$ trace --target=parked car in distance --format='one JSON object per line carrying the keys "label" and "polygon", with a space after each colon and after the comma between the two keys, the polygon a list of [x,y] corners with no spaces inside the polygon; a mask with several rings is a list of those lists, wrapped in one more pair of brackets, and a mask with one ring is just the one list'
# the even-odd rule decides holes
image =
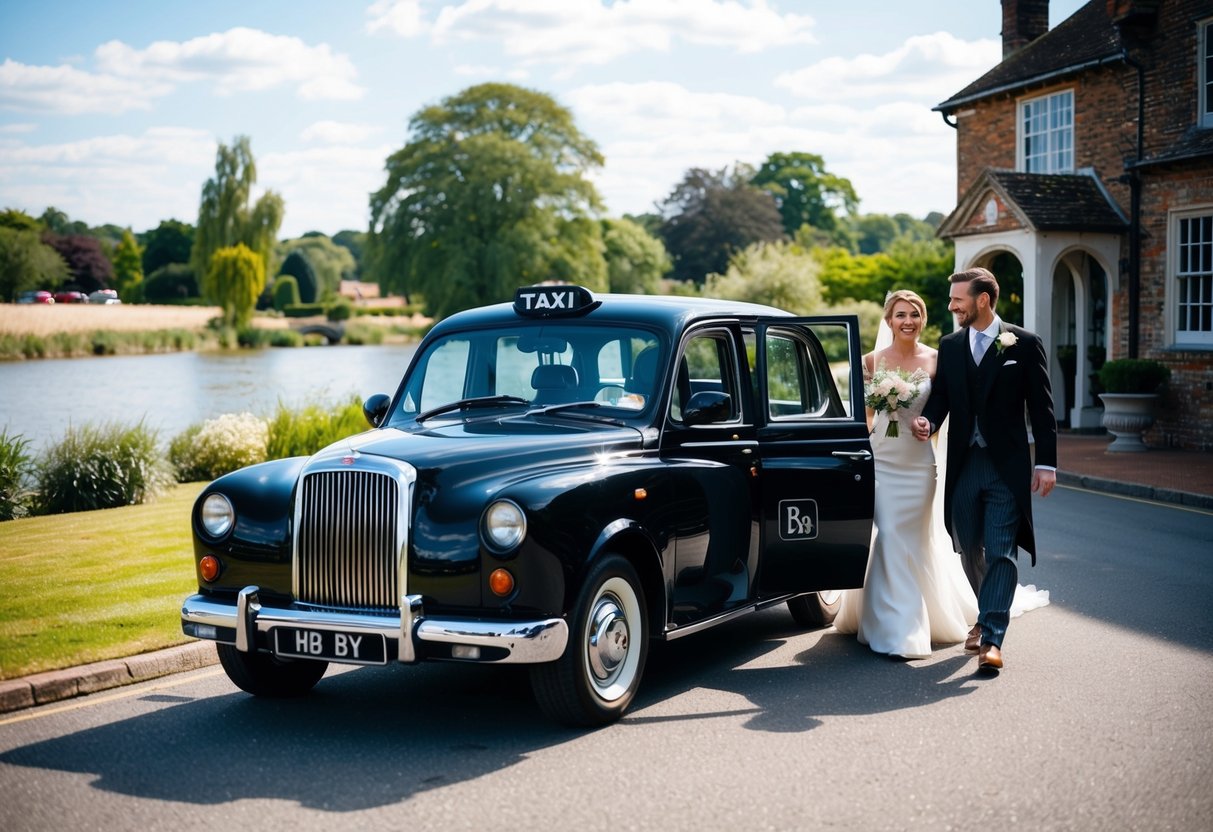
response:
{"label": "parked car in distance", "polygon": [[117,291],[112,289],[100,289],[90,293],[87,297],[89,303],[98,304],[120,304],[121,300],[118,297]]}
{"label": "parked car in distance", "polygon": [[854,316],[799,318],[772,307],[700,298],[592,294],[581,286],[544,285],[518,288],[515,300],[446,317],[426,335],[394,395],[374,394],[363,405],[371,429],[309,456],[275,460],[226,474],[203,489],[191,516],[198,592],[183,601],[183,633],[215,642],[224,671],[239,688],[265,698],[303,695],[319,682],[328,664],[383,665],[427,660],[527,664],[537,704],[556,721],[585,727],[608,723],[622,716],[639,688],[651,641],[671,641],[777,604],[786,604],[797,626],[828,627],[837,611],[841,589],[863,586],[873,522],[874,464],[864,414],[858,321]]}
{"label": "parked car in distance", "polygon": [[85,293],[78,291],[61,291],[54,294],[54,301],[61,304],[76,303],[85,303],[89,302],[89,298]]}
{"label": "parked car in distance", "polygon": [[16,302],[19,304],[51,304],[55,303],[55,299],[50,292],[41,290],[22,291],[18,296]]}

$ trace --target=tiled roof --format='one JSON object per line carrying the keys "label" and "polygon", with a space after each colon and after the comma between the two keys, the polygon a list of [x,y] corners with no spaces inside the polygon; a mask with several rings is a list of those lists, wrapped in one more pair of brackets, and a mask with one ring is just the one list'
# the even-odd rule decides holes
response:
{"label": "tiled roof", "polygon": [[1122,45],[1120,35],[1108,16],[1106,0],[1091,0],[1063,22],[1000,63],[980,78],[933,109],[937,111],[949,112],[961,105],[1002,91],[1015,89],[1102,63],[1122,60]]}
{"label": "tiled roof", "polygon": [[1213,129],[1194,127],[1190,128],[1173,144],[1155,153],[1149,154],[1137,165],[1130,163],[1127,167],[1146,167],[1158,164],[1163,164],[1213,156]]}
{"label": "tiled roof", "polygon": [[937,233],[943,239],[1008,229],[979,224],[982,207],[992,192],[1006,205],[1017,218],[1014,223],[1035,231],[1102,233],[1118,234],[1127,231],[1129,224],[1125,215],[1108,194],[1097,177],[1091,172],[1076,174],[1033,174],[987,169],[962,196],[956,208],[941,224]]}
{"label": "tiled roof", "polygon": [[990,170],[989,175],[1015,204],[1035,229],[1043,231],[1123,232],[1128,226],[1126,220],[1094,176],[1079,174],[1069,175],[1017,173]]}

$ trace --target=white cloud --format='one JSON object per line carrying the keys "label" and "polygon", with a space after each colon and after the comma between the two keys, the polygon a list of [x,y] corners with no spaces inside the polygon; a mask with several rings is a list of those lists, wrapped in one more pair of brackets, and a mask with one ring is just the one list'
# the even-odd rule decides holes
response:
{"label": "white cloud", "polygon": [[420,0],[377,0],[368,8],[366,13],[369,19],[366,27],[368,32],[373,33],[382,30],[387,30],[403,37],[410,38],[423,33],[429,27],[424,19]]}
{"label": "white cloud", "polygon": [[383,187],[386,181],[383,161],[398,148],[383,145],[371,148],[334,146],[287,152],[271,152],[258,157],[259,185],[281,194],[287,207],[280,238],[296,237],[312,229],[331,235],[346,229],[365,230],[369,221],[369,198],[371,193]]}
{"label": "white cloud", "polygon": [[151,79],[139,78],[122,78],[111,75],[86,72],[67,65],[53,66],[33,66],[7,59],[0,66],[0,107],[15,110],[71,114],[96,113],[120,114],[133,109],[150,109],[150,99],[169,94],[171,85]]}
{"label": "white cloud", "polygon": [[310,46],[297,38],[237,26],[228,31],[194,38],[183,42],[157,41],[141,51],[117,40],[102,44],[96,51],[97,65],[105,74],[124,79],[155,79],[172,84],[212,81],[220,94],[266,89],[293,84],[301,99],[358,99],[366,91],[354,81],[357,71],[347,56],[335,53],[327,44]]}
{"label": "white cloud", "polygon": [[0,125],[0,134],[21,134],[33,132],[37,129],[37,125],[32,123],[12,123],[10,124]]}
{"label": "white cloud", "polygon": [[356,144],[382,131],[382,127],[377,125],[339,122],[328,120],[316,122],[310,125],[301,132],[300,137],[303,141],[327,144]]}
{"label": "white cloud", "polygon": [[565,96],[583,130],[593,136],[604,136],[601,147],[607,165],[592,176],[613,215],[646,212],[665,199],[692,166],[714,170],[741,162],[758,165],[772,152],[809,152],[822,155],[830,172],[849,178],[863,201],[863,212],[897,213],[912,205],[928,205],[946,211],[955,201],[955,146],[953,133],[933,111],[912,101],[862,107],[836,101],[789,109],[756,97],[693,92],[679,85],[667,83],[617,84],[585,86]]}
{"label": "white cloud", "polygon": [[998,41],[986,39],[970,42],[962,41],[945,31],[929,35],[911,37],[899,48],[880,55],[862,54],[852,57],[831,57],[796,71],[782,74],[775,79],[775,86],[789,90],[793,95],[820,100],[846,100],[893,96],[901,96],[917,101],[933,99],[942,100],[977,79],[1001,59],[1001,46]]}
{"label": "white cloud", "polygon": [[501,44],[505,53],[528,63],[559,63],[567,67],[584,64],[603,64],[627,54],[642,51],[668,52],[676,41],[703,46],[725,47],[741,53],[755,53],[774,47],[814,43],[812,17],[775,11],[766,0],[577,0],[470,0],[442,7],[431,25],[425,19],[419,0],[381,0],[370,7],[370,30],[388,29],[408,38],[428,31],[435,43],[483,41]]}
{"label": "white cloud", "polygon": [[48,204],[90,224],[114,223],[131,226],[137,231],[153,228],[162,220],[173,217],[192,223],[197,214],[202,184],[213,172],[216,139],[206,131],[185,128],[154,127],[138,135],[117,134],[58,144],[6,146],[0,156],[0,189],[11,195],[20,208],[39,214]]}

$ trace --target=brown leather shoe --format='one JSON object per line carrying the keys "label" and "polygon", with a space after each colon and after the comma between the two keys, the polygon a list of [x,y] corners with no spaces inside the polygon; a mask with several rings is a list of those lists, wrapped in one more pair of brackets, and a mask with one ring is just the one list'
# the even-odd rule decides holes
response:
{"label": "brown leather shoe", "polygon": [[969,632],[965,641],[965,651],[977,651],[980,645],[982,633],[981,627],[977,623]]}
{"label": "brown leather shoe", "polygon": [[983,643],[980,647],[978,658],[979,659],[978,666],[979,670],[995,672],[1003,668],[1003,661],[1000,649],[998,646],[988,643]]}

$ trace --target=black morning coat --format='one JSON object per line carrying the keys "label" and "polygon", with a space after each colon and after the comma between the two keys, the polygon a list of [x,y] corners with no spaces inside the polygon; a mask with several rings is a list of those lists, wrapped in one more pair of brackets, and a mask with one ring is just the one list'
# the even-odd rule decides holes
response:
{"label": "black morning coat", "polygon": [[[999,351],[997,341],[989,346],[979,367],[974,366],[967,327],[947,335],[940,341],[936,377],[923,414],[936,429],[946,416],[950,416],[946,462],[945,501],[945,526],[952,534],[952,504],[956,484],[969,452],[975,417],[999,476],[1009,485],[1021,514],[1016,544],[1031,554],[1034,566],[1036,553],[1031,508],[1031,483],[1034,465],[1057,466],[1057,431],[1045,352],[1040,338],[1025,329],[1002,322],[1001,331],[1014,333],[1018,342]],[[1032,459],[1024,413],[1025,407],[1035,443],[1035,460]]]}

